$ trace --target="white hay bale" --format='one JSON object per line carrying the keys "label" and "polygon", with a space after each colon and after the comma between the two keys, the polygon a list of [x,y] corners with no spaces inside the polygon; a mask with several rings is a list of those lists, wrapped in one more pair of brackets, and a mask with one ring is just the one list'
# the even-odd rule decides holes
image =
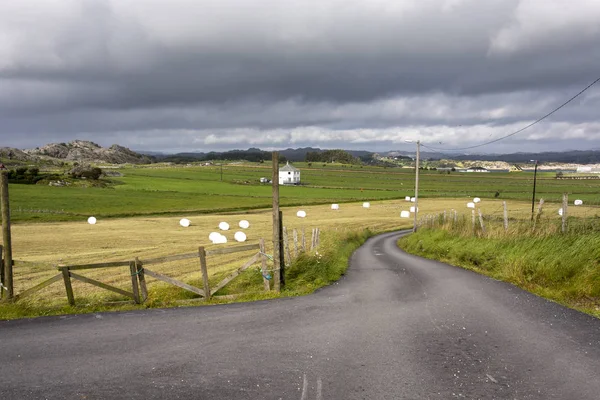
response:
{"label": "white hay bale", "polygon": [[96,224],[97,220],[95,217],[91,216],[92,217],[89,217],[87,221],[88,223],[94,225],[92,224]]}
{"label": "white hay bale", "polygon": [[299,211],[298,211],[296,215],[297,215],[297,217],[301,218],[305,218],[306,216],[307,215],[305,211],[301,210]]}
{"label": "white hay bale", "polygon": [[577,206],[583,205],[583,201],[579,199],[578,199],[574,201],[574,205]]}
{"label": "white hay bale", "polygon": [[217,232],[211,232],[209,235],[209,240],[212,242],[214,242],[217,238],[221,236],[221,234]]}
{"label": "white hay bale", "polygon": [[481,199],[477,197],[476,196],[473,200],[473,203],[477,203],[481,202]]}
{"label": "white hay bale", "polygon": [[415,212],[415,208],[418,212],[418,207],[416,208],[414,207],[416,206],[411,206],[410,209],[410,213],[414,213]]}
{"label": "white hay bale", "polygon": [[246,220],[241,220],[239,223],[239,227],[243,229],[248,229],[250,225],[250,223]]}
{"label": "white hay bale", "polygon": [[339,210],[339,204],[332,204],[331,207],[332,210]]}
{"label": "white hay bale", "polygon": [[212,244],[223,244],[227,243],[227,238],[223,235],[219,233],[218,232],[218,236],[216,236],[212,242],[214,243]]}
{"label": "white hay bale", "polygon": [[221,222],[219,225],[219,229],[226,231],[229,230],[229,224],[226,222]]}
{"label": "white hay bale", "polygon": [[401,215],[400,213],[401,218],[409,218],[410,216],[410,212],[408,211],[401,211]]}
{"label": "white hay bale", "polygon": [[410,196],[406,196],[405,199],[407,201],[411,201],[411,197]]}
{"label": "white hay bale", "polygon": [[192,222],[188,219],[184,218],[180,220],[179,223],[182,227],[189,227],[191,223]]}
{"label": "white hay bale", "polygon": [[239,231],[235,233],[234,237],[237,242],[242,242],[246,241],[247,237],[245,233],[240,231]]}
{"label": "white hay bale", "polygon": [[561,208],[558,210],[558,213],[561,217],[563,214],[563,209]]}
{"label": "white hay bale", "polygon": [[473,209],[475,208],[475,204],[474,202],[471,202],[467,203],[467,208],[471,208]]}
{"label": "white hay bale", "polygon": [[370,208],[370,203],[368,202],[364,202],[363,204],[363,208]]}

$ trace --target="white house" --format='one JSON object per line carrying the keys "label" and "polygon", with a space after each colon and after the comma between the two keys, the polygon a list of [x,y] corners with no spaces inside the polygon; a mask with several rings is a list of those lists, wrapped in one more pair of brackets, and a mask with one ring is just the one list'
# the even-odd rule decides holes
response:
{"label": "white house", "polygon": [[286,165],[279,169],[279,185],[292,185],[300,183],[300,170],[292,166],[288,162]]}

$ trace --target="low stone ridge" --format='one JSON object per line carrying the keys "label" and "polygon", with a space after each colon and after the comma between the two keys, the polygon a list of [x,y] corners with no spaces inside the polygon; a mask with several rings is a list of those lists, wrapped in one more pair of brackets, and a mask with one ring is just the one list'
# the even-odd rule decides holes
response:
{"label": "low stone ridge", "polygon": [[33,149],[24,150],[23,154],[48,159],[47,158],[67,161],[88,162],[101,162],[115,164],[123,164],[128,163],[137,164],[150,163],[151,159],[145,155],[139,154],[125,147],[114,144],[110,148],[105,148],[91,141],[75,140],[68,143],[53,143]]}
{"label": "low stone ridge", "polygon": [[4,159],[19,161],[29,161],[35,158],[18,149],[9,147],[0,147],[0,157]]}

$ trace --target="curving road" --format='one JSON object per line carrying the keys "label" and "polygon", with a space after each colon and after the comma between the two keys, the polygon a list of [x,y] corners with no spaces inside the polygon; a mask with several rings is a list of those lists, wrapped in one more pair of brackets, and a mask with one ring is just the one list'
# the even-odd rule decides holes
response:
{"label": "curving road", "polygon": [[458,268],[408,255],[394,245],[401,233],[389,233],[371,239],[353,255],[348,273],[341,281],[310,296],[254,303],[121,313],[108,313],[0,322],[0,399],[343,399],[600,399],[600,320],[544,300],[512,286]]}

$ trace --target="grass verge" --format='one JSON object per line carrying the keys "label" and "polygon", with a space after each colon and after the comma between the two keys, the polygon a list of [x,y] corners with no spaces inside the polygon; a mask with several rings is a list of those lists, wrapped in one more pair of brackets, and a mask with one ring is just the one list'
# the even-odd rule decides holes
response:
{"label": "grass verge", "polygon": [[461,235],[442,229],[423,228],[416,233],[407,236],[399,240],[399,246],[407,252],[427,258],[437,260],[478,272],[500,280],[507,281],[535,294],[600,318],[600,232],[588,232],[573,234],[534,235],[523,233],[512,236],[485,238]]}

